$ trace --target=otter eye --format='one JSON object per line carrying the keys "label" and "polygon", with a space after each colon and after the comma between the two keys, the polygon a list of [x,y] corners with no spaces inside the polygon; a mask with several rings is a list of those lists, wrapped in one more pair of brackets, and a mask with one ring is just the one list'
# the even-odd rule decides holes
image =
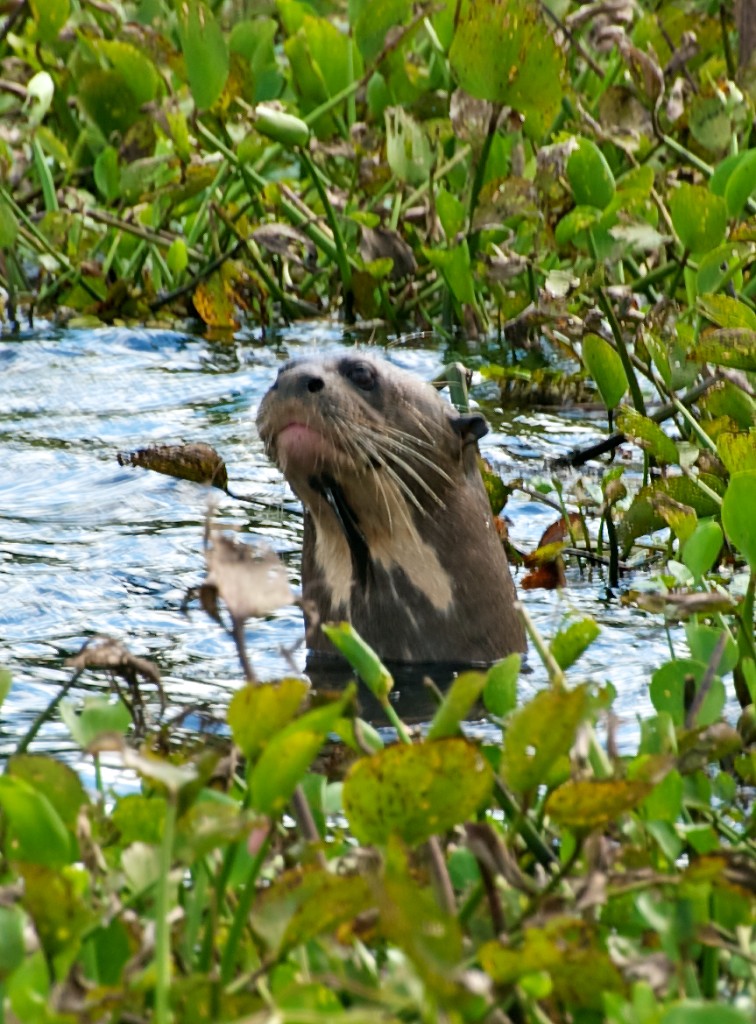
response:
{"label": "otter eye", "polygon": [[368,391],[373,390],[376,384],[377,380],[376,374],[372,367],[365,363],[358,363],[349,365],[345,369],[345,375],[354,385],[362,390]]}

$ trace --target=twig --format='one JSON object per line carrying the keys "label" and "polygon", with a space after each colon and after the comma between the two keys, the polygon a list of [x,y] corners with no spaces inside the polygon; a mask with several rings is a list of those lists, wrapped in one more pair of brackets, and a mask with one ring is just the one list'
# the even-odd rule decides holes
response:
{"label": "twig", "polygon": [[723,630],[711,655],[705,673],[685,715],[685,728],[690,730],[694,727],[696,719],[705,698],[713,682],[720,664],[728,637],[727,631]]}
{"label": "twig", "polygon": [[[575,450],[569,455],[561,456],[554,460],[555,466],[569,466],[574,468],[582,465],[589,461],[614,450],[627,440],[626,435],[620,432],[616,432],[608,437],[584,449]],[[724,380],[723,375],[718,373],[707,377],[681,397],[678,401],[686,406],[692,404],[716,384]],[[678,410],[674,402],[664,404],[647,417],[656,423],[660,423],[672,417]]]}

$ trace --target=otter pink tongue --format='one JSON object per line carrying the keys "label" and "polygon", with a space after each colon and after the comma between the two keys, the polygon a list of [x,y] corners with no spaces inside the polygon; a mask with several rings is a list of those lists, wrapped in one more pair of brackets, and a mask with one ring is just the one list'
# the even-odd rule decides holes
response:
{"label": "otter pink tongue", "polygon": [[332,454],[332,447],[323,435],[305,424],[293,422],[289,424],[278,433],[276,443],[278,458],[282,466],[290,468],[298,467],[308,472],[323,466],[328,456]]}

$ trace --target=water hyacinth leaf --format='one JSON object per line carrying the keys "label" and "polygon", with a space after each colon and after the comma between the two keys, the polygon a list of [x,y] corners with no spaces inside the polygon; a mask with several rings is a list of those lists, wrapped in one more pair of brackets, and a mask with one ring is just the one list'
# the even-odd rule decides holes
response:
{"label": "water hyacinth leaf", "polygon": [[624,981],[606,951],[599,946],[594,930],[583,921],[560,915],[542,928],[526,928],[521,942],[516,946],[508,947],[497,941],[486,942],[479,951],[480,966],[499,984],[510,985],[541,971],[548,972],[552,985],[550,995],[569,1005],[602,1011],[606,994],[624,989]]}
{"label": "water hyacinth leaf", "polygon": [[756,330],[732,328],[706,332],[690,352],[688,358],[701,362],[709,362],[730,368],[751,371],[756,370]]}
{"label": "water hyacinth leaf", "polygon": [[488,763],[476,747],[462,738],[447,738],[415,745],[394,745],[368,758],[362,758],[350,768],[343,786],[343,806],[351,828],[358,840],[364,843],[385,844],[395,834],[408,844],[417,844],[472,817],[492,788],[493,775]]}
{"label": "water hyacinth leaf", "polygon": [[727,207],[723,198],[714,195],[707,189],[701,186],[682,183],[672,194],[668,202],[674,230],[686,250],[693,253],[705,253],[719,245],[724,239],[727,227]]}
{"label": "water hyacinth leaf", "polygon": [[425,183],[428,179],[433,158],[429,140],[422,126],[400,107],[392,107],[385,110],[386,144],[386,156],[393,175],[401,181],[417,186]]}
{"label": "water hyacinth leaf", "polygon": [[384,701],[393,687],[393,677],[383,664],[373,649],[359,636],[350,623],[343,622],[335,625],[322,625],[324,633],[344,656],[373,694],[380,701]]}
{"label": "water hyacinth leaf", "polygon": [[[684,476],[671,476],[642,488],[636,495],[618,527],[618,534],[624,551],[627,552],[635,539],[663,527],[664,520],[657,510],[657,502],[668,498],[682,506],[688,506],[701,518],[716,516],[719,512],[719,506],[717,502],[698,487],[694,481]],[[701,480],[717,494],[724,494],[723,482],[716,476],[701,473]]]}
{"label": "water hyacinth leaf", "polygon": [[658,424],[634,410],[624,410],[617,418],[618,429],[639,446],[650,453],[659,463],[674,464],[680,461],[676,445],[664,432]]}
{"label": "water hyacinth leaf", "polygon": [[232,283],[222,269],[198,282],[192,297],[193,304],[203,321],[209,326],[223,328],[234,328],[238,326],[236,298]]}
{"label": "water hyacinth leaf", "polygon": [[8,764],[8,774],[14,778],[22,779],[46,796],[66,826],[71,830],[75,830],[77,817],[81,806],[87,802],[87,797],[78,775],[69,765],[42,755],[13,755]]}
{"label": "water hyacinth leaf", "polygon": [[743,154],[729,176],[724,191],[724,198],[727,205],[727,211],[731,219],[740,216],[748,200],[756,189],[756,150],[752,149]]}
{"label": "water hyacinth leaf", "polygon": [[722,508],[722,523],[729,540],[746,559],[752,572],[756,571],[756,504],[756,470],[747,470],[733,475],[730,480],[724,498]]}
{"label": "water hyacinth leaf", "polygon": [[597,224],[601,217],[601,210],[588,206],[577,206],[563,217],[562,217],[555,229],[555,239],[558,245],[563,246],[571,243],[578,244],[581,240],[579,235]]}
{"label": "water hyacinth leaf", "polygon": [[[685,627],[686,637],[692,658],[708,665],[722,634],[721,629],[701,624],[695,620],[690,620]],[[737,643],[733,636],[728,634],[724,649],[721,656],[717,671],[722,677],[732,671],[738,662],[739,654]]]}
{"label": "water hyacinth leaf", "polygon": [[[40,71],[29,80],[26,87],[27,96],[25,107],[30,125],[36,128],[40,126],[51,107],[55,91],[55,83],[51,75],[46,71]],[[39,139],[39,134],[35,132],[35,139]],[[55,139],[53,134],[49,131],[48,135]]]}
{"label": "water hyacinth leaf", "polygon": [[4,981],[24,960],[25,952],[24,932],[25,926],[25,915],[20,906],[0,906],[0,982]]}
{"label": "water hyacinth leaf", "polygon": [[456,28],[449,55],[453,75],[464,90],[476,98],[509,105],[525,117],[526,130],[533,137],[540,137],[550,125],[558,113],[562,91],[563,56],[546,24],[538,6],[524,0],[504,0],[492,3],[478,3],[473,0],[462,0],[455,17]]}
{"label": "water hyacinth leaf", "polygon": [[3,849],[6,859],[48,866],[61,866],[71,862],[73,851],[72,839],[62,820],[46,796],[23,779],[6,776],[0,777],[0,806],[5,824]]}
{"label": "water hyacinth leaf", "polygon": [[653,508],[673,531],[678,540],[684,544],[692,535],[695,530],[698,520],[695,512],[691,507],[675,501],[666,494],[660,493],[653,496],[652,503]]}
{"label": "water hyacinth leaf", "polygon": [[628,382],[621,358],[615,349],[604,339],[598,335],[589,333],[585,335],[582,341],[582,355],[587,371],[596,383],[605,405],[611,410],[617,406],[627,390]]}
{"label": "water hyacinth leaf", "polygon": [[246,758],[253,759],[278,731],[290,722],[301,705],[308,690],[308,684],[301,679],[287,678],[275,684],[247,685],[236,692],[229,705],[227,719],[235,742]]}
{"label": "water hyacinth leaf", "polygon": [[353,27],[354,39],[365,62],[369,64],[380,54],[384,46],[387,32],[391,29],[405,24],[411,10],[411,0],[367,0],[359,8]]}
{"label": "water hyacinth leaf", "polygon": [[470,256],[467,241],[463,240],[458,244],[447,250],[423,248],[423,253],[431,264],[440,270],[449,289],[458,303],[463,304],[474,305],[476,300],[475,287],[471,266]]}
{"label": "water hyacinth leaf", "polygon": [[718,557],[722,547],[723,539],[722,529],[714,519],[699,521],[694,531],[685,543],[682,552],[683,562],[690,571],[697,583],[705,574],[710,571]]}
{"label": "water hyacinth leaf", "polygon": [[717,452],[730,475],[747,470],[756,470],[756,428],[752,428],[747,431],[736,433],[724,432],[717,437]]}
{"label": "water hyacinth leaf", "polygon": [[75,742],[83,749],[87,749],[105,734],[115,733],[122,736],[131,724],[131,715],[125,704],[120,700],[114,701],[104,695],[86,698],[82,709],[78,713],[72,701],[62,700],[60,706],[60,716],[68,728]]}
{"label": "water hyacinth leaf", "polygon": [[361,875],[341,876],[328,871],[312,867],[294,868],[282,874],[261,895],[254,906],[253,927],[271,953],[279,956],[282,951],[309,940],[320,934],[331,931],[369,909],[374,903],[369,882]]}
{"label": "water hyacinth leaf", "polygon": [[517,685],[521,664],[521,655],[514,653],[493,665],[488,671],[483,692],[483,701],[486,708],[490,713],[499,717],[503,717],[513,710],[517,704]]}
{"label": "water hyacinth leaf", "polygon": [[560,668],[566,670],[574,663],[599,634],[600,630],[594,619],[590,617],[586,617],[578,621],[571,623],[567,628],[556,633],[549,646],[551,652]]}
{"label": "water hyacinth leaf", "polygon": [[546,813],[559,823],[569,828],[590,830],[604,827],[624,813],[637,807],[654,787],[654,783],[637,780],[617,780],[583,779],[579,780],[568,780],[550,794],[546,802]]}
{"label": "water hyacinth leaf", "polygon": [[49,43],[55,40],[68,19],[70,12],[70,0],[30,0],[29,6],[35,23],[37,36],[40,41]]}
{"label": "water hyacinth leaf", "polygon": [[697,298],[697,307],[705,316],[720,328],[731,329],[743,329],[756,330],[756,313],[743,302],[731,296],[722,294],[704,294]]}
{"label": "water hyacinth leaf", "polygon": [[199,0],[188,0],[180,6],[178,25],[179,40],[186,64],[189,85],[196,105],[199,109],[209,109],[220,98],[228,77],[230,62],[225,38],[211,9]]}
{"label": "water hyacinth leaf", "polygon": [[355,690],[353,685],[348,687],[340,698],[324,706],[308,712],[281,729],[266,745],[249,775],[250,796],[253,809],[262,814],[274,816],[285,808],[301,779],[320,749],[328,733],[333,731],[335,724],[353,700]]}
{"label": "water hyacinth leaf", "polygon": [[441,705],[437,708],[427,734],[429,741],[455,735],[459,732],[460,724],[467,716],[481,696],[487,678],[485,672],[463,672],[455,678],[448,690]]}
{"label": "water hyacinth leaf", "polygon": [[[693,659],[679,659],[665,664],[653,674],[649,692],[652,703],[657,712],[667,712],[676,726],[681,727],[685,724],[686,711],[699,687],[707,668],[706,664]],[[717,675],[707,691],[693,726],[702,726],[709,725],[721,716],[726,698],[725,688],[721,678]]]}
{"label": "water hyacinth leaf", "polygon": [[452,240],[464,229],[467,218],[467,209],[460,199],[448,190],[444,188],[439,190],[436,196],[436,208],[442,228],[447,239]]}
{"label": "water hyacinth leaf", "polygon": [[113,70],[95,69],[84,74],[78,84],[78,98],[84,110],[107,140],[114,132],[123,133],[139,118],[138,105],[126,81],[120,72]]}
{"label": "water hyacinth leaf", "polygon": [[659,1024],[750,1024],[751,1018],[747,1012],[742,1012],[734,1006],[719,1002],[715,1004],[702,1000],[684,1000],[666,1010],[660,1020]]}
{"label": "water hyacinth leaf", "polygon": [[166,255],[166,263],[172,274],[177,275],[181,274],[188,267],[188,253],[185,240],[181,238],[176,238],[171,244]]}
{"label": "water hyacinth leaf", "polygon": [[501,763],[501,772],[508,786],[517,792],[527,791],[544,782],[552,765],[562,756],[567,754],[574,742],[577,728],[589,713],[589,695],[587,687],[583,685],[571,690],[553,688],[540,691],[533,699],[509,718],[504,740]]}
{"label": "water hyacinth leaf", "polygon": [[615,183],[613,174],[602,152],[592,140],[582,137],[578,142],[577,148],[572,152],[567,162],[567,176],[571,186],[576,205],[582,205],[605,209],[615,196]]}
{"label": "water hyacinth leaf", "polygon": [[153,100],[156,96],[160,79],[156,67],[148,56],[132,44],[118,40],[99,40],[94,44],[97,52],[105,56],[112,66],[122,75],[135,99],[136,103],[140,106]]}

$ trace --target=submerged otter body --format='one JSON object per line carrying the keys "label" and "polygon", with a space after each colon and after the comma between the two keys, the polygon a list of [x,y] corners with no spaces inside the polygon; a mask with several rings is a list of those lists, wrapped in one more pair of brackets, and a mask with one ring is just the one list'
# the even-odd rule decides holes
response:
{"label": "submerged otter body", "polygon": [[[303,598],[315,608],[320,622],[348,620],[384,660],[399,662],[488,663],[525,647],[524,632],[514,608],[515,592],[506,557],[492,521],[488,499],[477,466],[477,440],[488,431],[482,415],[461,415],[428,384],[372,355],[345,353],[324,357],[316,356],[286,363],[262,401],[256,423],[267,453],[282,471],[305,510],[302,574]],[[308,643],[312,651],[333,653],[333,648],[319,628],[308,628]]]}

